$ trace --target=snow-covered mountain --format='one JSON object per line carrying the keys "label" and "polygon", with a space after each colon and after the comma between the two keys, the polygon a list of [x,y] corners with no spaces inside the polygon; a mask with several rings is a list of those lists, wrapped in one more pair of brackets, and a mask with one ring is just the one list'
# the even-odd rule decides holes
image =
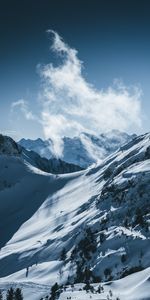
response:
{"label": "snow-covered mountain", "polygon": [[[80,134],[80,136],[72,138],[66,137],[63,138],[63,143],[64,147],[61,159],[66,162],[81,166],[81,167],[85,168],[93,163],[100,162],[109,155],[116,151],[122,145],[134,139],[136,136],[135,134],[131,135],[117,130],[112,130],[112,131],[104,134],[98,135],[92,135],[85,133]],[[20,139],[19,144],[29,150],[33,150],[33,151],[38,153],[42,157],[46,157],[48,160],[54,156],[52,149],[53,149],[53,143],[51,139],[43,141],[43,140],[39,138],[35,140],[27,139]]]}
{"label": "snow-covered mountain", "polygon": [[21,155],[24,160],[29,162],[29,163],[43,171],[50,173],[57,174],[62,174],[76,172],[82,170],[82,168],[81,167],[74,164],[68,163],[58,158],[58,159],[54,157],[50,159],[45,159],[47,158],[42,157],[38,154],[33,151],[26,150],[25,148],[23,149],[22,150],[22,155]]}
{"label": "snow-covered mountain", "polygon": [[0,154],[10,155],[14,155],[20,159],[21,159],[29,163],[33,166],[38,168],[43,171],[50,173],[58,174],[71,173],[81,170],[83,169],[79,166],[65,162],[60,159],[53,158],[49,159],[49,160],[45,158],[40,156],[40,155],[33,151],[30,151],[19,145],[11,138],[6,136],[0,135]]}
{"label": "snow-covered mountain", "polygon": [[69,288],[60,295],[60,299],[66,299],[71,296],[71,299],[89,299],[85,291],[81,291],[83,282],[104,282],[104,294],[97,296],[92,294],[93,299],[105,299],[109,288],[113,290],[113,296],[109,299],[134,300],[149,299],[150,291],[149,279],[150,275],[150,192],[150,134],[145,134],[134,139],[96,166],[75,173],[62,175],[54,175],[41,171],[27,160],[20,159],[15,153],[11,155],[2,151],[0,157],[0,223],[1,241],[0,262],[0,286],[4,289],[11,285],[17,284],[23,288],[25,299],[39,299],[47,294],[50,286],[56,282],[63,284],[75,283],[75,292],[70,292]]}

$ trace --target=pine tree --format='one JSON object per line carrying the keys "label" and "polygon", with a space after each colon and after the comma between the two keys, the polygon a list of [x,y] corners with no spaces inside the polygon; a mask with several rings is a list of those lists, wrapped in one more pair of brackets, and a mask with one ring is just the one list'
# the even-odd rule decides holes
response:
{"label": "pine tree", "polygon": [[66,250],[67,249],[63,248],[60,256],[60,260],[61,260],[65,261],[67,256],[66,254]]}
{"label": "pine tree", "polygon": [[3,298],[2,291],[0,289],[0,300],[4,299]]}
{"label": "pine tree", "polygon": [[127,258],[127,255],[126,254],[122,254],[121,259],[122,264],[123,263],[126,262]]}
{"label": "pine tree", "polygon": [[91,291],[93,294],[94,290],[94,289],[92,285],[91,286],[88,280],[83,288],[85,291],[86,289],[86,293],[87,292]]}
{"label": "pine tree", "polygon": [[58,299],[59,295],[60,295],[59,286],[56,282],[52,287],[51,289],[51,293],[50,300],[53,300]]}
{"label": "pine tree", "polygon": [[99,285],[97,291],[97,293],[101,293],[102,291],[102,287],[103,286]]}
{"label": "pine tree", "polygon": [[22,292],[20,288],[17,288],[15,292],[15,300],[23,300],[23,297]]}
{"label": "pine tree", "polygon": [[14,300],[14,289],[11,287],[7,292],[6,299],[9,300]]}

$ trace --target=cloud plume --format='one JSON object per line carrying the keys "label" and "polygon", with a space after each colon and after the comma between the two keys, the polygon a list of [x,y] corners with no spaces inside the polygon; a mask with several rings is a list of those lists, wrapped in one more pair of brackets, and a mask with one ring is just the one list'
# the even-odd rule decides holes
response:
{"label": "cloud plume", "polygon": [[[141,126],[141,105],[140,100],[141,94],[141,90],[137,88],[131,90],[119,82],[106,90],[98,90],[84,78],[82,70],[83,63],[79,60],[77,50],[69,47],[58,34],[58,33],[49,29],[48,33],[52,38],[52,45],[51,50],[55,52],[62,60],[61,65],[55,66],[51,63],[39,68],[43,84],[40,94],[41,114],[40,121],[43,127],[45,138],[52,138],[54,145],[54,151],[56,155],[60,156],[63,149],[62,137],[79,135],[81,132],[85,132],[93,134],[97,134],[114,129],[125,130],[134,130],[136,128]],[[18,102],[13,103],[13,108],[19,105],[27,119],[37,120],[33,113],[29,111],[27,103],[23,100],[19,100]]]}
{"label": "cloud plume", "polygon": [[85,79],[82,73],[82,63],[78,58],[76,50],[69,47],[56,32],[50,30],[47,32],[53,36],[52,50],[58,54],[62,59],[61,65],[55,67],[53,64],[49,64],[43,67],[40,73],[44,82],[44,87],[42,97],[43,110],[42,115],[44,133],[46,137],[52,137],[54,141],[55,150],[59,155],[62,150],[62,144],[61,140],[62,136],[66,135],[70,136],[77,135],[82,132],[96,133],[105,132],[112,129],[126,130],[141,126],[141,109],[140,100],[141,92],[139,88],[134,88],[132,91],[120,83],[118,83],[104,91],[95,89],[93,85],[89,84]]}

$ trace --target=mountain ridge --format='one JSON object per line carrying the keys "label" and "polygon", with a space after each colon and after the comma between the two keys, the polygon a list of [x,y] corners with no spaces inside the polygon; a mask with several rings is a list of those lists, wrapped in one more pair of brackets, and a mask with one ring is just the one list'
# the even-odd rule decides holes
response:
{"label": "mountain ridge", "polygon": [[[101,163],[78,172],[70,174],[49,174],[34,167],[28,162],[22,164],[15,155],[0,155],[0,181],[9,178],[13,181],[11,185],[0,190],[0,227],[3,234],[1,238],[2,244],[0,254],[0,285],[5,287],[9,284],[17,283],[24,286],[26,295],[28,289],[26,285],[31,283],[35,286],[41,284],[51,286],[56,282],[63,284],[73,284],[77,286],[88,281],[94,284],[101,282],[107,291],[104,283],[111,282],[112,290],[119,282],[120,278],[127,278],[133,274],[135,284],[142,274],[148,274],[149,262],[150,230],[149,210],[150,198],[150,133],[137,137],[108,157]],[[136,300],[142,300],[145,294],[136,292]],[[121,300],[127,300],[121,291]],[[69,294],[64,294],[61,299],[66,299]],[[132,292],[129,300],[134,300]],[[144,284],[148,291],[147,280]],[[126,281],[122,279],[123,286]],[[112,292],[117,295],[117,290]],[[88,296],[83,294],[83,299]],[[77,292],[75,296],[78,300]],[[7,162],[8,168],[5,168]]]}
{"label": "mountain ridge", "polygon": [[[104,134],[97,135],[93,135],[86,133],[82,133],[78,136],[72,138],[68,137],[65,137],[62,139],[63,143],[63,150],[62,154],[61,159],[69,163],[74,163],[72,164],[78,165],[83,168],[87,168],[89,166],[94,163],[100,162],[108,156],[114,152],[119,149],[120,146],[134,139],[136,137],[135,133],[130,135],[126,133],[117,130],[113,130]],[[35,151],[43,157],[50,158],[55,157],[55,154],[53,154],[53,141],[50,139],[44,141],[40,138],[35,140],[27,139],[21,139],[18,143],[27,149]]]}

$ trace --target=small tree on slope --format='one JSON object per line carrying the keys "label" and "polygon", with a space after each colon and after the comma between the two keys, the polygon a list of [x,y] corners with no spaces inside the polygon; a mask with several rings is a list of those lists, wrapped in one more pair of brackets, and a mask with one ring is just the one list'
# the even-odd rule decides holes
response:
{"label": "small tree on slope", "polygon": [[17,288],[15,292],[15,300],[23,300],[23,297],[22,292],[20,288]]}
{"label": "small tree on slope", "polygon": [[60,260],[61,260],[65,261],[67,256],[66,254],[66,250],[67,249],[63,248],[60,256]]}
{"label": "small tree on slope", "polygon": [[6,299],[9,300],[14,300],[14,289],[11,287],[7,292]]}
{"label": "small tree on slope", "polygon": [[0,289],[0,300],[4,299],[3,298],[2,291]]}
{"label": "small tree on slope", "polygon": [[49,299],[52,300],[58,299],[60,294],[59,287],[60,286],[56,283],[52,286],[51,291],[51,295]]}

